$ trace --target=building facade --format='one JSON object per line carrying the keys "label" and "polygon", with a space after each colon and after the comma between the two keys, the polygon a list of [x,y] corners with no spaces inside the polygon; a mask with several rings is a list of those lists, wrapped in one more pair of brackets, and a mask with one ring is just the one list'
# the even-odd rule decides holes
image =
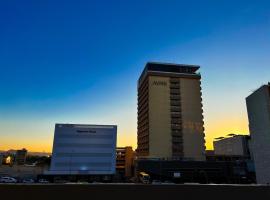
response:
{"label": "building facade", "polygon": [[262,184],[270,183],[270,83],[262,86],[251,94],[251,95],[246,98],[247,109],[248,113],[250,134],[251,138],[251,143],[252,153],[254,161],[256,174],[257,183]]}
{"label": "building facade", "polygon": [[116,147],[117,127],[113,125],[93,125],[71,124],[56,124],[55,129],[53,149],[50,171],[47,172],[47,174],[63,175],[111,175],[115,173],[116,157]]}
{"label": "building facade", "polygon": [[247,135],[233,135],[233,136],[225,138],[220,139],[213,142],[215,156],[216,155],[235,156],[239,156],[248,157],[250,156],[249,145],[249,138],[251,138]]}
{"label": "building facade", "polygon": [[116,169],[119,175],[124,179],[132,177],[133,175],[134,153],[132,147],[128,146],[126,147],[117,147],[116,152],[117,152],[116,161]]}
{"label": "building facade", "polygon": [[159,63],[147,63],[138,81],[138,113],[137,136],[137,151],[138,157],[155,158],[172,158],[188,160],[196,160],[198,161],[205,160],[205,150],[204,129],[202,103],[201,82],[201,76],[197,71],[200,66],[190,65]]}
{"label": "building facade", "polygon": [[237,162],[233,161],[191,161],[169,160],[163,160],[139,159],[135,161],[135,173],[138,177],[139,172],[145,172],[150,176],[150,180],[169,181],[177,183],[186,183],[190,182],[195,183],[205,183],[228,184],[240,184],[255,183],[255,177],[254,172],[249,170],[248,162],[242,160]]}

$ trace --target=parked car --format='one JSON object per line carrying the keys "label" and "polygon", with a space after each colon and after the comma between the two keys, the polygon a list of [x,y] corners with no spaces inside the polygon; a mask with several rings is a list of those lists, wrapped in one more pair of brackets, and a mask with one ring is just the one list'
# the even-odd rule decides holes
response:
{"label": "parked car", "polygon": [[150,182],[150,178],[149,174],[148,174],[144,172],[140,172],[139,175],[139,181],[144,184],[149,184]]}
{"label": "parked car", "polygon": [[67,180],[57,179],[52,182],[54,183],[59,183],[64,184],[69,182]]}
{"label": "parked car", "polygon": [[26,183],[33,183],[36,182],[32,179],[25,179],[21,182]]}
{"label": "parked car", "polygon": [[[101,182],[93,181],[91,184],[104,184]],[[81,182],[79,183],[83,183],[85,182]]]}
{"label": "parked car", "polygon": [[40,179],[39,178],[38,183],[49,183],[49,181],[45,179]]}
{"label": "parked car", "polygon": [[157,185],[162,184],[162,182],[158,180],[153,180],[152,183],[153,185]]}
{"label": "parked car", "polygon": [[201,183],[191,182],[186,182],[183,184],[188,185],[199,185]]}
{"label": "parked car", "polygon": [[169,185],[176,184],[170,181],[165,181],[161,184]]}
{"label": "parked car", "polygon": [[1,183],[17,183],[17,180],[15,178],[9,177],[1,177],[0,180]]}

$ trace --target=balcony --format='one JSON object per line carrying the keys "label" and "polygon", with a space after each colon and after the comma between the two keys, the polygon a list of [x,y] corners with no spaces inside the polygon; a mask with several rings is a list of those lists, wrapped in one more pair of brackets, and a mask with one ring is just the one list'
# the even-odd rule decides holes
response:
{"label": "balcony", "polygon": [[171,112],[171,118],[181,118],[181,113],[179,112]]}
{"label": "balcony", "polygon": [[181,105],[181,101],[179,100],[171,100],[170,104],[172,105],[170,106],[180,106]]}
{"label": "balcony", "polygon": [[170,89],[170,94],[173,94],[180,95],[180,90],[178,89]]}
{"label": "balcony", "polygon": [[171,124],[182,124],[182,120],[180,119],[171,119]]}
{"label": "balcony", "polygon": [[173,143],[172,146],[173,149],[181,151],[183,150],[183,146],[182,143]]}
{"label": "balcony", "polygon": [[172,136],[175,137],[182,137],[182,133],[181,130],[172,130],[171,133]]}
{"label": "balcony", "polygon": [[179,90],[180,89],[180,85],[178,84],[171,84],[170,87],[170,89],[178,89]]}
{"label": "balcony", "polygon": [[180,130],[182,130],[182,128],[180,124],[171,124],[171,129]]}
{"label": "balcony", "polygon": [[179,95],[170,95],[170,99],[173,100],[179,100],[180,102],[181,96]]}
{"label": "balcony", "polygon": [[170,82],[171,84],[178,83],[179,85],[179,79],[177,78],[170,78]]}
{"label": "balcony", "polygon": [[173,137],[172,139],[172,143],[176,145],[180,145],[184,142],[183,141],[182,137]]}
{"label": "balcony", "polygon": [[171,106],[171,112],[181,112],[181,107],[179,106]]}

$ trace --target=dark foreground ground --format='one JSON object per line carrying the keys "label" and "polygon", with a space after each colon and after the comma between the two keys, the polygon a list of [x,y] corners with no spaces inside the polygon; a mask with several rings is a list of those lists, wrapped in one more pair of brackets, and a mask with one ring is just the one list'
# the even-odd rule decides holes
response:
{"label": "dark foreground ground", "polygon": [[270,186],[255,186],[225,185],[150,185],[106,184],[95,184],[97,185],[89,184],[82,185],[54,184],[43,185],[35,184],[31,185],[15,184],[11,185],[7,184],[0,184],[0,199],[16,199],[20,200],[25,199],[34,199],[39,200],[44,199],[48,200],[53,199],[65,200],[68,199],[77,200],[81,199],[90,200],[96,199],[100,200],[104,199],[108,200],[112,199],[124,199],[128,200],[131,199],[144,200],[142,199],[157,200],[159,199],[166,200],[176,199],[174,200],[187,199],[187,200],[194,199],[198,200],[205,199],[213,199],[218,200],[222,199],[233,200],[233,199],[246,200],[253,199],[258,200],[265,199],[270,200]]}

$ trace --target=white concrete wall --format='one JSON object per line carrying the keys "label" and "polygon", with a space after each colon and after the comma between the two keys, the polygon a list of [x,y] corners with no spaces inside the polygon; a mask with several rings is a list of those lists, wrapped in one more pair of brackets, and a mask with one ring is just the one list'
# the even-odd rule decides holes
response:
{"label": "white concrete wall", "polygon": [[221,155],[238,156],[245,156],[245,147],[242,145],[244,144],[243,141],[245,138],[242,136],[237,136],[233,137],[222,139],[218,141],[214,141],[214,149],[215,155]]}
{"label": "white concrete wall", "polygon": [[270,101],[269,86],[265,85],[257,90],[246,99],[248,114],[249,122],[249,126],[251,138],[251,143],[254,161],[256,174],[257,183],[261,184],[270,183]]}

